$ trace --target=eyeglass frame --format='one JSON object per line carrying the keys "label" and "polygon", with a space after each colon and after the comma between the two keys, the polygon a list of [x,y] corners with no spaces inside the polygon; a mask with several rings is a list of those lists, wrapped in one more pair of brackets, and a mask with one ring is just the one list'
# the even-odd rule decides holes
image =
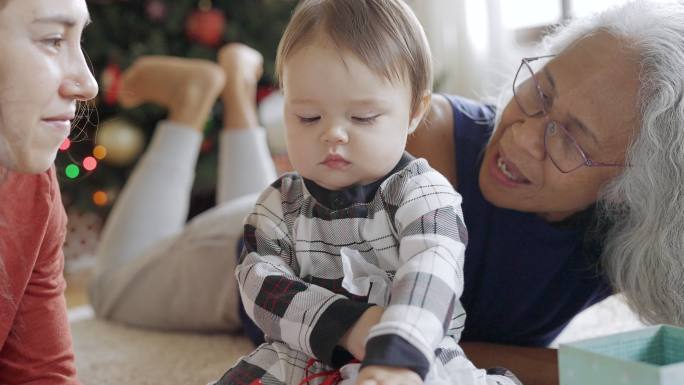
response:
{"label": "eyeglass frame", "polygon": [[[549,153],[547,143],[550,124],[546,124],[544,128],[544,151],[549,157],[554,165],[560,172],[565,174],[573,172],[582,167],[626,167],[627,164],[599,162],[592,160],[586,153],[575,139],[569,132],[563,124],[549,117],[550,110],[548,110],[544,101],[544,93],[537,78],[536,74],[529,63],[540,59],[550,58],[558,55],[555,54],[533,57],[526,57],[521,59],[521,63],[517,71],[512,84],[513,97],[521,111],[527,116],[532,118],[545,117],[548,123],[552,123],[561,130],[564,135],[569,138],[576,149],[580,154],[583,160],[579,165],[567,171],[563,170]],[[524,65],[529,71],[536,90],[539,103],[541,106],[541,110],[531,114],[523,107],[516,92],[516,82]]]}

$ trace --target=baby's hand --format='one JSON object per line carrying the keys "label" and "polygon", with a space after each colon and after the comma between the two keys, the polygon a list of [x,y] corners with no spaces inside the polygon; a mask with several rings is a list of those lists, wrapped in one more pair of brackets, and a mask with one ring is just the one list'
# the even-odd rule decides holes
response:
{"label": "baby's hand", "polygon": [[384,310],[384,308],[377,306],[372,306],[366,310],[353,326],[345,334],[340,341],[340,345],[353,355],[357,360],[362,361],[365,354],[365,341],[371,328],[379,322]]}
{"label": "baby's hand", "polygon": [[409,369],[396,367],[380,366],[367,366],[360,371],[356,380],[355,385],[423,385],[423,382],[417,373]]}

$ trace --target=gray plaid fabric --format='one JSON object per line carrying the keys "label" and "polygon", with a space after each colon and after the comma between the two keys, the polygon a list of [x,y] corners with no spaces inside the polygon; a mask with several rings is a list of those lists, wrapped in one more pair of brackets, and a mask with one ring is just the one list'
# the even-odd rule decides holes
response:
{"label": "gray plaid fabric", "polygon": [[[359,364],[353,364],[341,369],[335,377],[335,369],[311,358],[300,351],[293,349],[281,342],[264,343],[253,352],[243,358],[232,368],[225,373],[214,385],[299,385],[303,383],[307,385],[320,385],[325,383],[343,385],[350,385],[354,384],[358,374]],[[439,358],[424,380],[424,385],[523,385],[511,372],[504,368],[494,368],[486,371],[474,368],[453,339],[445,340],[444,347],[437,352]],[[335,381],[330,383],[330,377],[334,377]]]}
{"label": "gray plaid fabric", "polygon": [[341,201],[324,195],[340,192],[321,192],[319,187],[314,198],[306,181],[296,174],[286,174],[264,191],[245,223],[245,249],[236,273],[244,306],[248,314],[265,333],[268,341],[277,341],[330,365],[339,366],[349,360],[350,355],[336,344],[366,309],[375,303],[386,307],[382,320],[371,331],[366,347],[365,364],[409,367],[425,378],[436,364],[443,368],[463,354],[457,345],[465,320],[465,314],[459,300],[463,287],[464,250],[467,237],[460,206],[461,198],[444,176],[433,170],[423,158],[405,160],[368,195],[367,187],[356,187],[342,207],[332,207]]}

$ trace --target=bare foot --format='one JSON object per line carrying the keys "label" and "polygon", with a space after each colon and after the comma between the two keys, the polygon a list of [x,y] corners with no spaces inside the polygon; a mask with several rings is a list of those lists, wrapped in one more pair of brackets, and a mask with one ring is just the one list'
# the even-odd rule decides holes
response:
{"label": "bare foot", "polygon": [[[223,69],[228,80],[241,80],[252,84],[256,84],[263,74],[263,57],[259,52],[248,46],[241,43],[230,43],[221,48],[218,54],[218,62]],[[227,80],[225,89],[230,88]]]}
{"label": "bare foot", "polygon": [[236,128],[254,128],[259,126],[256,110],[256,98],[257,84],[263,73],[263,57],[259,52],[243,44],[237,43],[230,43],[219,50],[218,61],[226,76],[226,80],[222,95],[222,101],[224,105],[224,127],[228,130]]}
{"label": "bare foot", "polygon": [[121,105],[125,107],[133,107],[146,102],[153,102],[169,109],[169,120],[190,126],[201,132],[216,98],[224,87],[225,77],[223,70],[219,66],[212,62],[204,60],[162,56],[146,56],[139,59],[122,75],[122,88],[119,98]]}

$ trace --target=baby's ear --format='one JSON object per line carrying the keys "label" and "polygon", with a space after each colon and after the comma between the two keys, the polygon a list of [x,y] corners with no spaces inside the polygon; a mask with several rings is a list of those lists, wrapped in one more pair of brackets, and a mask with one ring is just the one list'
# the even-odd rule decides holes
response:
{"label": "baby's ear", "polygon": [[419,104],[413,112],[409,126],[408,134],[412,134],[421,122],[428,110],[431,102],[431,92],[426,92],[421,98],[421,100]]}

